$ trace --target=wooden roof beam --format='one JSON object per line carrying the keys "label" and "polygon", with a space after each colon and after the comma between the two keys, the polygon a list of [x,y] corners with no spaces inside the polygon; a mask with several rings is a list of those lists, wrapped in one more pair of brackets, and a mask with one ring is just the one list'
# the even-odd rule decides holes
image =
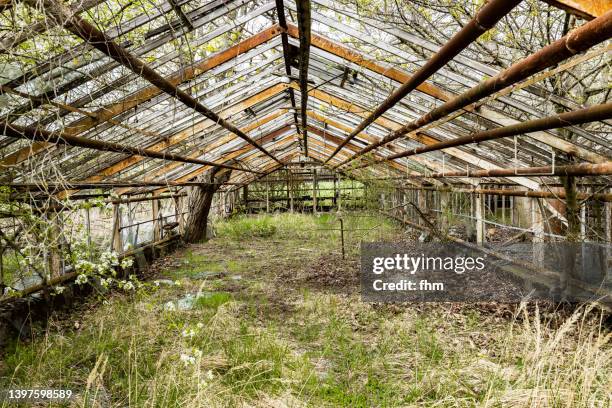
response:
{"label": "wooden roof beam", "polygon": [[188,107],[214,121],[219,125],[240,137],[273,159],[277,160],[272,154],[262,147],[232,123],[222,118],[212,110],[202,104],[193,96],[179,88],[169,80],[163,77],[145,63],[84,19],[72,13],[67,7],[55,0],[43,0],[43,5],[46,13],[52,17],[65,28],[85,41],[95,48],[116,61],[164,92],[178,100]]}
{"label": "wooden roof beam", "polygon": [[[230,106],[221,113],[224,116],[229,116],[277,95],[288,87],[286,84],[277,84],[237,104]],[[171,136],[167,139],[159,142],[149,147],[150,150],[161,151],[177,144],[185,140],[189,137],[202,131],[208,127],[215,124],[209,120],[205,120],[197,123],[191,127]],[[141,156],[133,155],[109,166],[95,174],[85,179],[89,181],[99,181],[112,176],[146,159]],[[236,136],[226,136],[215,141],[211,146],[207,146],[194,155],[188,157],[196,158],[203,154],[202,150],[209,151],[217,147],[222,143],[228,142],[235,139]],[[280,115],[280,113],[270,115],[264,118],[257,120],[253,124],[243,128],[243,131],[248,132],[264,124]],[[168,171],[177,166],[179,164],[166,166]],[[73,191],[66,193],[67,195],[75,193]]]}
{"label": "wooden roof beam", "polygon": [[[170,83],[177,85],[193,79],[200,75],[265,43],[280,34],[281,30],[277,24],[252,36],[229,48],[197,63],[181,70],[167,78]],[[91,129],[100,124],[145,102],[162,93],[160,89],[155,86],[148,86],[116,102],[107,105],[92,113],[94,117],[87,116],[72,123],[64,129],[63,133],[71,135],[77,135]],[[0,165],[15,165],[54,145],[43,142],[36,142],[8,156],[0,162]]]}

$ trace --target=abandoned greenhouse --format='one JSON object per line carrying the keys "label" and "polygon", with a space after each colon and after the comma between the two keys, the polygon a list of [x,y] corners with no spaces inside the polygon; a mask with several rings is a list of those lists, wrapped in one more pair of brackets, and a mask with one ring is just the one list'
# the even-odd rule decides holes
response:
{"label": "abandoned greenhouse", "polygon": [[0,0],[0,406],[150,407],[487,407],[611,407],[612,397],[612,0],[340,0]]}

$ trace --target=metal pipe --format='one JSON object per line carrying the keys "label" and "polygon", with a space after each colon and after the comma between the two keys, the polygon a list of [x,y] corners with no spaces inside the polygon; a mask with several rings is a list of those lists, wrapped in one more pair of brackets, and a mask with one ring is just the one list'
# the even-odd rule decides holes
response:
{"label": "metal pipe", "polygon": [[538,119],[528,121],[513,125],[501,127],[485,131],[475,133],[470,135],[436,143],[412,149],[397,153],[371,163],[365,163],[355,168],[363,168],[375,163],[411,156],[433,151],[475,143],[539,131],[560,128],[592,122],[605,120],[612,118],[612,103],[609,103],[592,106],[587,108]]}
{"label": "metal pipe", "polygon": [[308,73],[309,59],[311,40],[311,11],[310,0],[296,0],[298,27],[300,48],[299,51],[299,76],[301,103],[301,126],[303,137],[304,154],[308,155],[307,132],[307,112],[308,90]]}
{"label": "metal pipe", "polygon": [[145,157],[154,158],[171,161],[190,163],[255,173],[260,173],[253,170],[241,168],[229,165],[212,162],[205,160],[191,158],[175,154],[162,152],[148,149],[128,146],[116,143],[97,140],[93,140],[76,136],[72,136],[56,132],[51,132],[46,130],[33,127],[23,127],[5,122],[0,121],[0,130],[5,136],[43,142],[94,149],[95,150],[137,155]]}
{"label": "metal pipe", "polygon": [[367,146],[349,158],[334,167],[338,168],[363,155],[400,137],[405,134],[416,130],[486,97],[500,90],[525,79],[574,55],[584,51],[612,37],[612,10],[574,30],[567,35],[525,58],[493,77],[480,83],[474,87],[450,100],[414,121],[403,126],[387,135],[380,141]]}
{"label": "metal pipe", "polygon": [[148,187],[171,186],[194,186],[219,185],[219,183],[197,182],[181,182],[165,181],[157,182],[137,181],[133,182],[123,181],[95,182],[88,182],[68,181],[60,183],[51,182],[51,183],[41,181],[40,183],[0,183],[1,186],[5,186],[17,190],[40,190],[45,192],[51,190],[58,190],[62,191],[66,189],[94,189],[103,188],[126,187]]}
{"label": "metal pipe", "polygon": [[408,175],[405,177],[426,178],[437,178],[460,177],[472,178],[489,177],[541,176],[599,176],[612,175],[612,161],[594,164],[588,163],[583,163],[575,165],[555,166],[547,166],[515,168],[503,168],[469,171],[471,170],[463,171],[439,172],[426,175]]}
{"label": "metal pipe", "polygon": [[[565,199],[567,194],[563,191],[556,192],[546,191],[514,190],[506,189],[475,189],[463,188],[441,187],[426,187],[406,186],[404,187],[396,187],[405,190],[423,190],[449,192],[456,192],[474,194],[485,194],[502,196],[523,197],[543,198],[550,199]],[[594,200],[606,202],[612,202],[612,193],[577,193],[577,198],[581,200]]]}
{"label": "metal pipe", "polygon": [[339,145],[325,162],[329,162],[346,144],[373,122],[436,72],[477,39],[481,35],[490,29],[503,17],[519,4],[521,0],[491,0],[482,7],[476,15],[435,54],[410,78],[390,95],[350,133],[344,141]]}
{"label": "metal pipe", "polygon": [[237,127],[219,116],[215,112],[201,104],[197,99],[179,88],[173,83],[164,78],[142,61],[130,53],[81,17],[73,13],[63,5],[54,0],[44,0],[43,3],[45,8],[53,18],[72,33],[80,37],[89,44],[129,69],[139,76],[145,79],[169,95],[177,99],[189,107],[195,110],[246,141],[280,164],[281,162]]}

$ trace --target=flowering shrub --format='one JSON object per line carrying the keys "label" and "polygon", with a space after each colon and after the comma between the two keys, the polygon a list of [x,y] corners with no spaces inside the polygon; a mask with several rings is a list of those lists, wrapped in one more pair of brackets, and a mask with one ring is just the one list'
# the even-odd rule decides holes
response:
{"label": "flowering shrub", "polygon": [[123,258],[120,263],[118,254],[113,251],[103,252],[99,257],[99,262],[95,263],[87,260],[81,259],[76,262],[75,268],[78,275],[75,281],[79,286],[89,282],[88,277],[99,278],[99,283],[103,288],[108,289],[115,283],[120,288],[128,292],[132,292],[141,287],[141,284],[134,275],[130,275],[129,280],[116,280],[116,268],[120,266],[123,270],[130,268],[133,264],[133,258],[129,257]]}
{"label": "flowering shrub", "polygon": [[[12,200],[11,195],[15,193],[12,189],[0,186],[0,208],[3,212],[15,214],[12,230],[3,235],[2,240],[9,239],[16,248],[15,252],[14,269],[9,272],[10,281],[2,283],[8,286],[0,296],[15,296],[21,293],[10,287],[16,281],[36,274],[43,280],[49,281],[56,272],[50,270],[50,259],[64,266],[72,266],[77,276],[74,282],[78,285],[99,282],[101,287],[107,289],[115,285],[128,292],[136,291],[141,285],[134,276],[127,280],[117,280],[117,269],[127,270],[133,266],[134,258],[128,257],[121,259],[116,251],[101,251],[99,244],[91,242],[82,220],[82,214],[77,214],[76,211],[94,208],[106,211],[112,208],[108,201],[101,197],[82,202],[68,200],[62,201],[63,211],[48,211]],[[53,290],[52,294],[61,294],[65,288],[59,286]]]}
{"label": "flowering shrub", "polygon": [[82,285],[88,282],[88,280],[87,275],[83,274],[79,274],[76,279],[75,282],[77,285]]}

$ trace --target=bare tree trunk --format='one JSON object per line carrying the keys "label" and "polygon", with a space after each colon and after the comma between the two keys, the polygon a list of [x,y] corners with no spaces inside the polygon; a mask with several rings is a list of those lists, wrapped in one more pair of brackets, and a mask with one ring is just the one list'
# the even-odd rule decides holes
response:
{"label": "bare tree trunk", "polygon": [[229,179],[231,171],[215,168],[199,178],[199,181],[213,183],[215,184],[200,186],[195,186],[191,188],[188,194],[187,213],[187,217],[185,224],[183,238],[185,242],[192,243],[200,241],[206,237],[207,225],[207,221],[214,194],[217,191],[221,184]]}

